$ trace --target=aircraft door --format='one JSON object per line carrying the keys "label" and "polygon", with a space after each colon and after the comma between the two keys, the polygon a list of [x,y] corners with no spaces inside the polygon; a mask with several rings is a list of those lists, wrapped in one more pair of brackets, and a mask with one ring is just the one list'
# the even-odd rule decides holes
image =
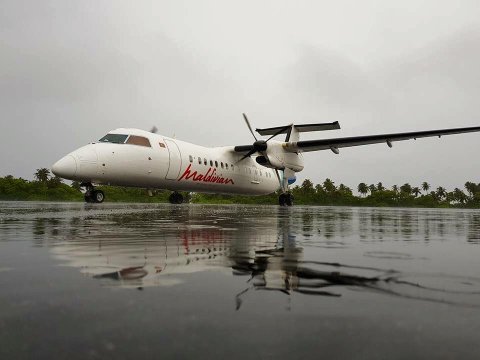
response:
{"label": "aircraft door", "polygon": [[178,177],[181,169],[182,163],[181,154],[178,145],[173,140],[169,140],[165,139],[166,144],[169,152],[169,167],[165,178],[169,180],[176,180]]}

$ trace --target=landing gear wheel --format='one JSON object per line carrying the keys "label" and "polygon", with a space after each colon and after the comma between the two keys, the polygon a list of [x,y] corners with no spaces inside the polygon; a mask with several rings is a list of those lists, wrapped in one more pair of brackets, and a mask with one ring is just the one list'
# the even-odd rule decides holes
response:
{"label": "landing gear wheel", "polygon": [[180,193],[176,192],[173,192],[169,197],[169,202],[172,204],[179,204],[183,203],[183,197]]}
{"label": "landing gear wheel", "polygon": [[105,196],[103,191],[101,190],[96,190],[94,186],[90,183],[83,183],[79,185],[86,188],[86,193],[85,191],[84,198],[86,203],[101,203],[105,200]]}
{"label": "landing gear wheel", "polygon": [[291,193],[284,193],[279,196],[279,205],[282,206],[293,206],[294,197],[293,196]]}
{"label": "landing gear wheel", "polygon": [[289,206],[293,206],[294,198],[292,194],[291,193],[287,193],[286,196],[286,205]]}
{"label": "landing gear wheel", "polygon": [[95,190],[94,192],[93,190],[92,196],[93,202],[98,203],[102,203],[104,201],[105,197],[104,192],[101,190]]}

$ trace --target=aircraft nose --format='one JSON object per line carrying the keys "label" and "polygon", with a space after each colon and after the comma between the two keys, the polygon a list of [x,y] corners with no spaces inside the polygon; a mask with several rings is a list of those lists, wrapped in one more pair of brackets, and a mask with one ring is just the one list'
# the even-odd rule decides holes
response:
{"label": "aircraft nose", "polygon": [[52,170],[53,174],[54,174],[62,178],[71,179],[74,177],[77,171],[77,163],[75,159],[72,155],[68,155],[62,158],[54,164],[53,163]]}

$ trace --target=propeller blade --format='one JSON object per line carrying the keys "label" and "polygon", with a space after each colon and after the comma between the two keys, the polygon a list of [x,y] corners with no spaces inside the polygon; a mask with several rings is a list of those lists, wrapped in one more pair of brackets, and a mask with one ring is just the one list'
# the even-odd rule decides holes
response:
{"label": "propeller blade", "polygon": [[278,135],[282,133],[286,130],[290,128],[290,125],[286,125],[288,126],[283,127],[266,140],[266,142],[267,142]]}
{"label": "propeller blade", "polygon": [[249,157],[257,151],[254,149],[252,149],[239,160],[234,164],[237,164],[242,161],[248,157]]}
{"label": "propeller blade", "polygon": [[235,152],[246,152],[250,151],[255,148],[254,147],[253,145],[237,145],[239,146],[235,146],[234,149]]}
{"label": "propeller blade", "polygon": [[156,126],[153,126],[150,131],[152,133],[156,134],[158,130]]}
{"label": "propeller blade", "polygon": [[253,131],[249,121],[245,113],[243,113],[243,116],[248,127],[251,133],[255,139],[257,142],[258,140],[255,135]]}

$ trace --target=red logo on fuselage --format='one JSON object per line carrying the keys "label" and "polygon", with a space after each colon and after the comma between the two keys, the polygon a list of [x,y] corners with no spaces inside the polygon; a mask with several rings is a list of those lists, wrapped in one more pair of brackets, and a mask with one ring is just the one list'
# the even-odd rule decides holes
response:
{"label": "red logo on fuselage", "polygon": [[233,179],[227,178],[221,177],[223,176],[217,174],[215,168],[209,168],[206,174],[200,174],[196,171],[191,172],[191,163],[189,165],[178,181],[191,179],[192,181],[199,182],[215,183],[222,184],[234,184]]}

